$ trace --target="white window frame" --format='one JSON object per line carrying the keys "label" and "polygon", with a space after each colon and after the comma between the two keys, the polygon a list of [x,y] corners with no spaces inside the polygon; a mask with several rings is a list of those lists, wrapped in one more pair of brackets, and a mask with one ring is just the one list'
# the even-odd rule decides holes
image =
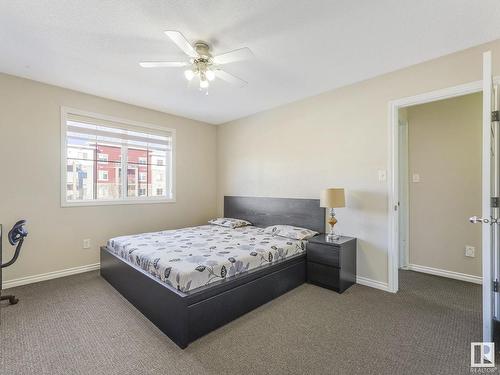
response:
{"label": "white window frame", "polygon": [[[81,110],[69,107],[61,106],[61,154],[60,165],[61,163],[60,187],[61,207],[96,206],[134,204],[176,203],[176,130],[158,125],[129,120],[101,114]],[[95,200],[73,201],[68,201],[66,196],[67,168],[66,130],[68,114],[80,115],[102,120],[114,122],[145,130],[150,129],[158,131],[163,131],[169,134],[172,140],[171,151],[170,182],[171,190],[172,194],[171,198],[153,196],[147,197],[128,197],[123,199],[111,200]],[[126,183],[127,173],[122,173],[122,188],[126,190]]]}
{"label": "white window frame", "polygon": [[[97,158],[97,162],[108,162],[108,154],[100,153],[98,153]],[[102,155],[102,159],[101,157]]]}
{"label": "white window frame", "polygon": [[[105,181],[109,181],[109,172],[106,170],[98,170],[98,180]],[[104,173],[105,175],[106,178],[104,178]]]}

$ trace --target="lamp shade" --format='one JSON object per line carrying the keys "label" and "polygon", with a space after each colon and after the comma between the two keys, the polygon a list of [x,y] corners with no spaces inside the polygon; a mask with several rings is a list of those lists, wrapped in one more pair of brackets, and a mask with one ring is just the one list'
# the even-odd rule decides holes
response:
{"label": "lamp shade", "polygon": [[345,207],[345,196],[343,188],[332,188],[321,191],[320,199],[320,206],[328,208],[338,208]]}

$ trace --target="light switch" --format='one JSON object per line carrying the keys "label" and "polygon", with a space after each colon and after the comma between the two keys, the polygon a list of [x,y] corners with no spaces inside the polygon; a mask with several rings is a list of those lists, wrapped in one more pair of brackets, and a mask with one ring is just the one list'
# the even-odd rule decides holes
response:
{"label": "light switch", "polygon": [[420,175],[416,173],[414,173],[412,177],[412,181],[415,183],[419,183],[420,181]]}
{"label": "light switch", "polygon": [[378,171],[378,176],[379,182],[385,182],[387,178],[386,170],[381,170],[383,169],[379,170]]}

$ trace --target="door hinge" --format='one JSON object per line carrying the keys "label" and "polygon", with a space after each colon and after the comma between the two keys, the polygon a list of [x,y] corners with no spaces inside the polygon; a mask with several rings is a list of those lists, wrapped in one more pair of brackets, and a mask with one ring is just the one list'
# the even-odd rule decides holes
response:
{"label": "door hinge", "polygon": [[490,204],[492,208],[499,208],[500,204],[500,197],[491,197]]}
{"label": "door hinge", "polygon": [[497,111],[492,111],[491,114],[491,120],[492,122],[496,122],[500,121],[500,113],[497,109]]}
{"label": "door hinge", "polygon": [[496,280],[495,278],[495,281],[493,281],[493,290],[494,292],[498,292],[499,283],[497,278]]}

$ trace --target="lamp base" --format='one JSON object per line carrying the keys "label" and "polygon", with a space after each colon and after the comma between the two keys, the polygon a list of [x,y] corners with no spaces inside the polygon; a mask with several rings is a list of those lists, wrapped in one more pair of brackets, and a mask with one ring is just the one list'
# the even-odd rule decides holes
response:
{"label": "lamp base", "polygon": [[341,237],[338,233],[334,232],[331,232],[327,234],[326,239],[327,242],[333,242],[338,241]]}
{"label": "lamp base", "polygon": [[337,219],[335,217],[335,209],[331,207],[330,212],[330,217],[328,221],[330,225],[330,231],[327,235],[326,237],[326,241],[330,242],[334,242],[340,240],[340,236],[334,229],[335,224],[337,223]]}

